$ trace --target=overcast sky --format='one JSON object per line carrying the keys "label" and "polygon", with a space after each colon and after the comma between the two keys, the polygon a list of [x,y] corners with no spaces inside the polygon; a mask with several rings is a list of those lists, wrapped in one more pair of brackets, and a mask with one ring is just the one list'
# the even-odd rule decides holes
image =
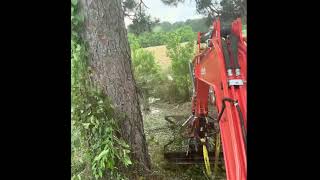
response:
{"label": "overcast sky", "polygon": [[[193,0],[185,0],[185,3],[181,4],[180,2],[177,7],[173,7],[169,6],[163,4],[161,0],[143,0],[143,1],[149,8],[148,10],[147,8],[147,13],[151,15],[152,18],[157,17],[155,18],[159,18],[161,22],[166,21],[167,21],[171,23],[179,21],[184,21],[188,19],[192,19],[201,18],[202,16],[196,13],[196,8],[195,1]],[[131,24],[131,20],[125,17],[125,21],[126,25]]]}

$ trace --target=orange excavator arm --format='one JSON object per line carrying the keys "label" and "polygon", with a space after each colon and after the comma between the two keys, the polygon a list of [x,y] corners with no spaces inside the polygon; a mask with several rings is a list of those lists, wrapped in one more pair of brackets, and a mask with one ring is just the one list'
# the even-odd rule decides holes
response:
{"label": "orange excavator arm", "polygon": [[215,102],[218,112],[218,119],[220,131],[227,177],[228,180],[243,180],[247,177],[246,132],[247,125],[246,116],[247,109],[246,92],[246,87],[247,49],[245,40],[242,36],[242,31],[241,18],[232,22],[231,28],[221,30],[219,18],[213,22],[213,29],[211,38],[207,41],[208,47],[201,51],[200,46],[200,33],[198,33],[198,53],[194,58],[192,62],[193,72],[193,83],[194,91],[192,103],[192,113],[197,118],[208,117],[208,103],[209,89],[213,89]]}

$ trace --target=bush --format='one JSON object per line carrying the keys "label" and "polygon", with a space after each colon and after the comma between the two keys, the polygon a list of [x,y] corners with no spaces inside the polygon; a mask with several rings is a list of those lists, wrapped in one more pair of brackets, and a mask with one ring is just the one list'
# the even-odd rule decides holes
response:
{"label": "bush", "polygon": [[146,47],[157,46],[165,44],[167,35],[169,33],[163,32],[152,32],[154,33],[146,32],[148,33],[144,33],[138,37],[139,41],[139,43],[142,45],[140,46],[144,48]]}
{"label": "bush", "polygon": [[190,27],[192,26],[184,26],[178,29],[173,33],[175,33],[179,34],[179,35],[181,38],[180,42],[182,43],[183,42],[189,42],[195,40],[196,38],[197,33],[193,32],[192,28]]}
{"label": "bush", "polygon": [[165,45],[168,40],[168,37],[173,33],[177,33],[181,35],[180,43],[187,42],[192,40],[196,37],[196,33],[191,30],[193,29],[189,26],[184,26],[182,27],[177,29],[177,30],[169,32],[146,32],[138,36],[133,35],[135,34],[129,33],[128,32],[129,41],[132,41],[134,38],[142,48],[154,46]]}
{"label": "bush", "polygon": [[157,83],[158,85],[161,80],[160,73],[160,69],[158,65],[156,64],[154,56],[152,53],[145,50],[141,48],[139,41],[137,37],[131,34],[129,34],[129,42],[131,49],[133,71],[137,86],[139,91],[140,97],[142,97],[144,101],[143,104],[146,109],[148,109],[148,98],[151,96],[157,96],[158,94],[157,89],[155,86]]}
{"label": "bush", "polygon": [[152,53],[142,49],[137,49],[133,54],[132,61],[133,59],[133,65],[134,73],[136,80],[136,82],[140,88],[144,90],[143,91],[147,96],[154,94],[154,91],[153,86],[160,81],[159,66],[156,64],[155,59]]}
{"label": "bush", "polygon": [[[175,93],[180,100],[185,101],[189,100],[190,94],[189,95],[191,85],[191,81],[189,73],[189,63],[190,61],[193,57],[195,49],[194,42],[194,38],[192,35],[193,33],[191,28],[182,28],[172,33],[168,36],[168,40],[166,45],[167,49],[168,56],[169,56],[172,62],[171,64],[171,68],[173,77],[173,81],[175,82],[178,93]],[[180,43],[185,36],[188,41],[185,45]]]}
{"label": "bush", "polygon": [[[163,100],[171,102],[184,101],[188,101],[190,97],[190,93],[191,81],[189,73],[189,63],[193,56],[195,48],[194,41],[196,38],[196,33],[193,32],[191,26],[184,26],[172,32],[145,33],[139,36],[128,33],[128,37],[131,49],[134,74],[138,88],[144,100],[144,105],[148,105],[147,100],[150,96],[161,98]],[[161,72],[159,67],[155,61],[153,54],[143,49],[144,46],[151,46],[160,45],[162,44],[166,44],[168,56],[171,58],[171,68],[166,72]],[[168,76],[171,76],[171,80]],[[182,42],[186,43],[181,44]]]}
{"label": "bush", "polygon": [[176,103],[179,101],[181,101],[181,96],[179,93],[179,88],[176,83],[177,82],[173,80],[172,74],[173,74],[171,69],[170,69],[166,72],[161,73],[161,79],[162,81],[156,86],[157,88],[157,97],[161,98],[161,100],[171,103]]}

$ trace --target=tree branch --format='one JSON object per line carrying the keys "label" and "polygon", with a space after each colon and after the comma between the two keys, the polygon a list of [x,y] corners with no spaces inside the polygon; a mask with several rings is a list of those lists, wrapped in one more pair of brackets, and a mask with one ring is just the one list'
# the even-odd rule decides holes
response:
{"label": "tree branch", "polygon": [[140,4],[139,2],[140,6],[142,4],[147,8],[149,9],[148,5],[147,7],[146,4],[141,0],[140,0]]}
{"label": "tree branch", "polygon": [[212,3],[208,6],[213,9],[214,9],[217,14],[219,14],[221,10],[218,10],[218,8],[216,8]]}
{"label": "tree branch", "polygon": [[129,19],[133,20],[133,17],[136,15],[129,14],[124,11],[124,16],[128,17]]}

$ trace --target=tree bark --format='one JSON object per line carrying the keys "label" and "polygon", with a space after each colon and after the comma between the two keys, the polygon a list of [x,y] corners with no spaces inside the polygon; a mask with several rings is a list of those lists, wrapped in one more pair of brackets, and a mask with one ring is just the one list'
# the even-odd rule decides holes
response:
{"label": "tree bark", "polygon": [[124,13],[121,4],[121,0],[80,0],[81,11],[84,15],[85,19],[82,37],[88,44],[89,58],[89,62],[91,70],[91,80],[96,86],[101,88],[104,92],[111,100],[118,115],[120,130],[120,136],[123,137],[130,146],[132,151],[131,158],[134,164],[133,168],[138,171],[139,176],[147,173],[150,169],[150,160],[148,152],[146,140],[143,127],[143,122],[135,82],[131,68],[131,56],[129,44],[127,38],[127,33],[124,22]]}

